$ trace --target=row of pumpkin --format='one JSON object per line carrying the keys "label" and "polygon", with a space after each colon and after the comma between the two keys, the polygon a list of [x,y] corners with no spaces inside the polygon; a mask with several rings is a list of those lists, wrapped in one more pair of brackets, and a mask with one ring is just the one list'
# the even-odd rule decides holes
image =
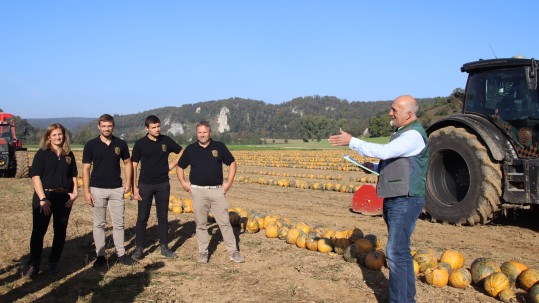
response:
{"label": "row of pumpkin", "polygon": [[294,180],[284,179],[277,179],[267,178],[262,176],[257,178],[256,177],[250,178],[252,177],[246,175],[242,175],[237,178],[237,182],[248,183],[254,183],[264,185],[270,185],[284,187],[307,189],[320,190],[334,191],[346,193],[354,193],[363,185],[350,183],[351,184],[345,184],[329,182],[314,182],[314,183],[303,180],[298,179]]}
{"label": "row of pumpkin", "polygon": [[[439,258],[436,250],[428,249],[412,250],[415,275],[423,277],[425,282],[431,286],[440,288],[449,285],[453,287],[463,289],[468,287],[472,284],[483,288],[487,294],[506,302],[517,302],[515,293],[512,288],[519,287],[529,292],[531,302],[539,303],[539,271],[528,267],[520,262],[512,260],[505,262],[499,266],[490,258],[479,258],[474,260],[469,269],[464,267],[465,257],[461,252],[449,249],[444,251]],[[373,270],[380,270],[384,266],[389,267],[379,238],[373,234],[364,235],[363,231],[358,228],[342,230],[337,230],[316,226],[312,227],[303,222],[292,223],[290,219],[285,217],[261,214],[238,207],[229,209],[229,216],[232,227],[240,227],[242,233],[253,234],[263,230],[267,238],[278,238],[289,244],[305,249],[333,255],[342,255],[345,261],[359,264]],[[181,213],[176,209],[182,207],[181,203],[182,199],[171,196],[169,209],[175,213]],[[192,212],[192,200],[188,198],[183,200],[185,204],[183,212]],[[213,219],[210,212],[209,217]]]}

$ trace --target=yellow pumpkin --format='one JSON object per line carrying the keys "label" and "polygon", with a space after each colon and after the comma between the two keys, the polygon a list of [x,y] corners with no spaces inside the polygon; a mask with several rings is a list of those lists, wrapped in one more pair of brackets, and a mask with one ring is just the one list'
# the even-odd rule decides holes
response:
{"label": "yellow pumpkin", "polygon": [[175,214],[181,214],[183,211],[183,209],[181,205],[177,205],[173,207],[172,212]]}
{"label": "yellow pumpkin", "polygon": [[277,238],[278,236],[279,229],[277,225],[275,224],[270,224],[266,226],[265,231],[266,237],[271,238]]}
{"label": "yellow pumpkin", "polygon": [[523,271],[527,269],[527,266],[522,263],[512,260],[511,261],[507,261],[503,263],[500,267],[501,271],[505,274],[511,284],[511,285],[515,285],[516,281],[518,277],[522,272]]}
{"label": "yellow pumpkin", "polygon": [[269,215],[264,218],[264,226],[267,226],[269,223],[274,222],[278,220],[279,219],[275,216],[274,216]]}
{"label": "yellow pumpkin", "polygon": [[465,259],[464,254],[458,251],[449,249],[443,252],[440,258],[440,262],[442,262],[450,264],[452,270],[460,268],[464,265],[465,261]]}
{"label": "yellow pumpkin", "polygon": [[308,235],[304,233],[301,233],[296,240],[296,243],[297,247],[302,248],[306,248],[306,241],[308,237]]}
{"label": "yellow pumpkin", "polygon": [[446,268],[442,266],[435,266],[437,267],[431,269],[427,269],[425,272],[425,279],[427,283],[428,284],[435,287],[440,288],[444,287],[447,285],[449,278],[449,274]]}
{"label": "yellow pumpkin", "polygon": [[333,250],[333,244],[331,240],[332,239],[324,238],[320,238],[318,241],[317,245],[318,247],[318,251],[324,253],[332,252]]}
{"label": "yellow pumpkin", "polygon": [[301,234],[300,230],[293,228],[289,230],[286,238],[286,242],[289,244],[294,244],[295,246],[298,236],[299,238],[300,232]]}
{"label": "yellow pumpkin", "polygon": [[245,227],[245,231],[248,233],[252,234],[257,232],[260,230],[258,220],[254,218],[250,217],[247,220]]}
{"label": "yellow pumpkin", "polygon": [[[511,303],[516,303],[518,302],[516,296],[514,292],[511,288],[505,288],[507,289],[503,289],[498,295],[498,297],[502,302]],[[539,303],[539,296],[535,302],[532,298],[532,303]],[[530,293],[530,298],[531,296],[531,291]]]}
{"label": "yellow pumpkin", "polygon": [[318,249],[318,238],[310,237],[308,237],[305,244],[307,249],[311,251],[317,251]]}
{"label": "yellow pumpkin", "polygon": [[335,230],[329,229],[327,229],[327,231],[326,229],[322,235],[322,237],[326,238],[331,239],[335,233]]}
{"label": "yellow pumpkin", "polygon": [[259,226],[260,229],[264,229],[265,227],[265,222],[263,217],[259,217],[255,218],[257,219]]}
{"label": "yellow pumpkin", "polygon": [[436,267],[438,263],[437,258],[434,251],[419,249],[412,258],[418,263],[419,267],[419,271],[422,273],[426,272],[427,269],[432,269]]}
{"label": "yellow pumpkin", "polygon": [[418,263],[414,260],[413,261],[414,271],[414,275],[417,277],[419,273],[419,267]]}
{"label": "yellow pumpkin", "polygon": [[278,237],[281,240],[286,240],[287,234],[288,236],[289,228],[288,226],[283,226],[279,228]]}
{"label": "yellow pumpkin", "polygon": [[489,295],[493,297],[497,297],[499,293],[500,292],[505,289],[510,287],[510,283],[508,278],[501,272],[495,272],[485,278],[484,283],[483,285],[485,290]]}
{"label": "yellow pumpkin", "polygon": [[309,233],[311,229],[310,226],[309,226],[303,222],[298,222],[297,224],[296,222],[295,228],[301,230],[305,233],[307,234]]}
{"label": "yellow pumpkin", "polygon": [[470,271],[465,268],[461,267],[452,271],[451,272],[449,276],[449,283],[452,287],[456,288],[463,289],[467,288],[471,283],[472,281],[472,277]]}

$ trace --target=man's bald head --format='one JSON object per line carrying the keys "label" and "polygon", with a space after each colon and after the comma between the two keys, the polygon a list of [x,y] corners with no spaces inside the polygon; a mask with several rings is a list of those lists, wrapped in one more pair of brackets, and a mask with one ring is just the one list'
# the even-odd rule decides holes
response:
{"label": "man's bald head", "polygon": [[413,97],[409,95],[403,95],[396,98],[392,104],[391,109],[389,113],[392,118],[392,124],[397,127],[401,127],[406,125],[412,122],[418,118],[416,116],[418,109],[417,101]]}

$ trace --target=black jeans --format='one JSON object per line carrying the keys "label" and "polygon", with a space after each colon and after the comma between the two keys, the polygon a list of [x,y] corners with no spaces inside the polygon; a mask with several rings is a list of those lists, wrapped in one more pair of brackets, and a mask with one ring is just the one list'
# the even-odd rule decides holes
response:
{"label": "black jeans", "polygon": [[36,267],[40,266],[43,247],[43,242],[51,217],[53,217],[53,222],[54,234],[51,252],[48,258],[50,263],[58,263],[65,243],[66,235],[66,231],[71,210],[71,208],[65,207],[65,203],[69,200],[69,196],[67,193],[55,192],[47,192],[46,195],[51,203],[51,214],[45,215],[40,212],[39,198],[35,192],[32,201],[33,226],[30,244],[30,264]]}
{"label": "black jeans", "polygon": [[136,228],[136,243],[137,247],[144,247],[146,235],[147,222],[149,217],[152,201],[155,197],[156,212],[158,221],[158,233],[161,244],[168,245],[168,213],[170,190],[170,185],[168,181],[160,184],[145,184],[139,183],[139,193],[142,199],[141,201],[138,201],[138,212]]}

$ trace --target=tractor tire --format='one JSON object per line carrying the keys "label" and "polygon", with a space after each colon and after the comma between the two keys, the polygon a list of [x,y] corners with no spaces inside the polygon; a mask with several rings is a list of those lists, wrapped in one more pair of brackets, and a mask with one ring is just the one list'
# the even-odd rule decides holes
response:
{"label": "tractor tire", "polygon": [[426,196],[425,210],[432,220],[458,225],[471,225],[488,223],[499,209],[502,195],[502,173],[500,164],[490,157],[486,148],[477,136],[463,128],[448,126],[435,131],[429,136],[430,144],[430,156],[426,180],[427,191]]}
{"label": "tractor tire", "polygon": [[29,163],[28,152],[25,150],[15,151],[15,159],[16,165],[15,178],[27,178],[29,175]]}

